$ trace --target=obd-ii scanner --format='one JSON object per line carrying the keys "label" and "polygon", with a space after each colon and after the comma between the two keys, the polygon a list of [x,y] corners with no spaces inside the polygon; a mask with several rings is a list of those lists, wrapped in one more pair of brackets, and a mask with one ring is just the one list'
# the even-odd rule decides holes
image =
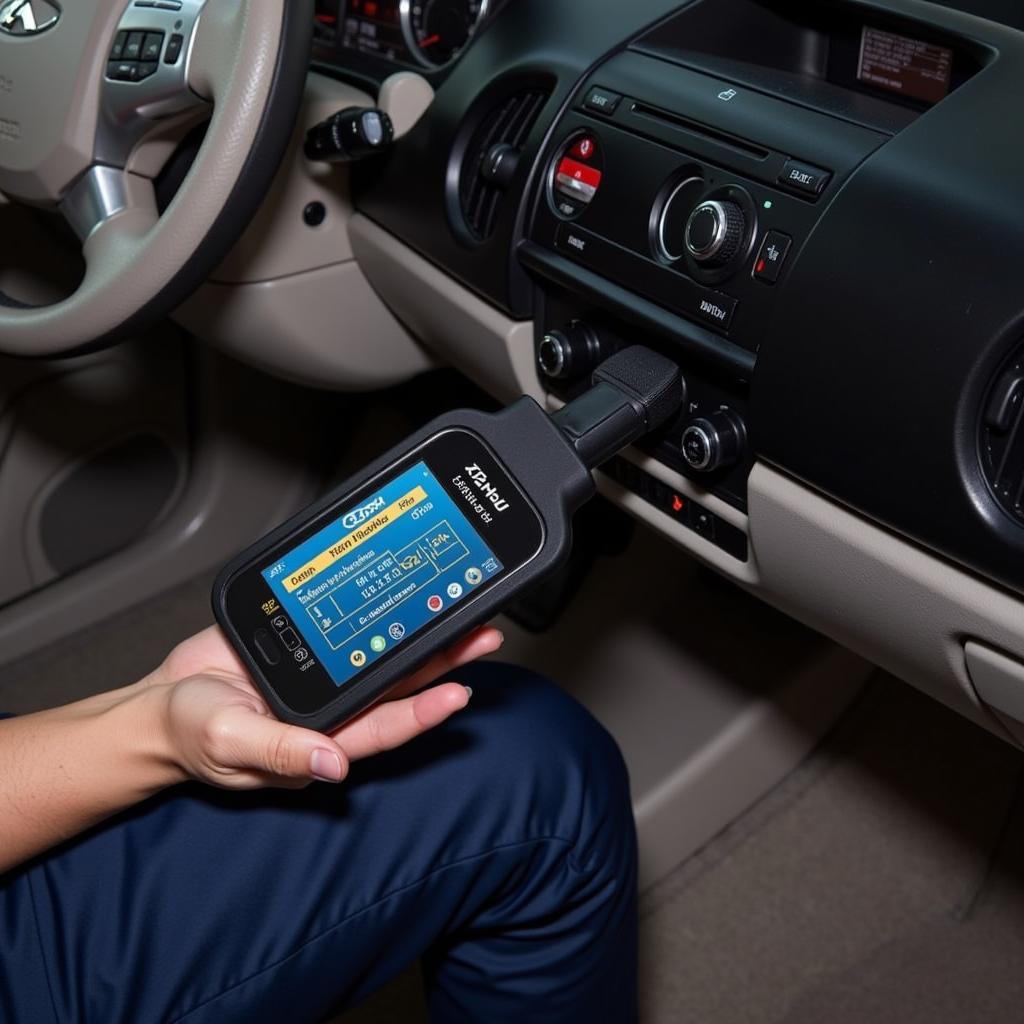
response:
{"label": "obd-ii scanner", "polygon": [[218,575],[213,592],[214,614],[278,718],[326,732],[361,712],[431,656],[494,615],[569,557],[573,513],[596,492],[590,470],[676,414],[685,394],[676,364],[636,345],[612,356],[594,371],[592,388],[551,416],[527,396],[495,414],[460,409],[438,417],[320,501],[300,513],[232,560]]}

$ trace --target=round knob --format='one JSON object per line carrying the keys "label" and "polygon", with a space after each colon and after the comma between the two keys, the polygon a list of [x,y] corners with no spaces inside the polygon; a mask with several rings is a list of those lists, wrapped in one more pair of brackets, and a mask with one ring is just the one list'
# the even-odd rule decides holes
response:
{"label": "round knob", "polygon": [[546,333],[538,346],[537,359],[540,370],[548,378],[563,380],[584,376],[601,362],[601,348],[600,341],[595,332],[581,321],[573,320],[561,330],[553,330]]}
{"label": "round knob", "polygon": [[708,200],[699,204],[690,214],[685,231],[685,242],[688,253],[696,262],[709,266],[723,266],[728,263],[739,253],[746,231],[746,219],[742,209],[737,203],[727,200]]}
{"label": "round knob", "polygon": [[690,468],[697,471],[708,472],[734,464],[741,457],[745,441],[745,429],[741,419],[729,410],[719,410],[707,416],[695,419],[684,430],[681,444],[683,456]]}

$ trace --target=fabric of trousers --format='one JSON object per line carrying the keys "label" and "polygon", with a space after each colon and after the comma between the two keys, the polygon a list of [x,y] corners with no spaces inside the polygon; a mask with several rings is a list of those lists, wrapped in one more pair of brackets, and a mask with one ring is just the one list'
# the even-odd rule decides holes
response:
{"label": "fabric of trousers", "polygon": [[122,1022],[315,1022],[361,999],[420,957],[431,1019],[438,1022],[605,1022],[627,1024],[636,1020],[636,841],[625,768],[615,742],[592,717],[554,685],[521,668],[482,662],[454,674],[474,690],[470,705],[442,727],[397,750],[356,764],[345,784],[314,784],[305,790],[229,793],[198,786],[178,786],[0,879],[0,1020],[20,1024],[118,1024]]}

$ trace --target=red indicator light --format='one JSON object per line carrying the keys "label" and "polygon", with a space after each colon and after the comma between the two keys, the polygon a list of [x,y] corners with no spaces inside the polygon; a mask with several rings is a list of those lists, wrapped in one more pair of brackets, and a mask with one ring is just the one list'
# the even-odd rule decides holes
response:
{"label": "red indicator light", "polygon": [[367,0],[364,7],[364,12],[367,17],[372,18],[376,17],[378,12],[378,4],[373,0]]}
{"label": "red indicator light", "polygon": [[765,270],[766,262],[763,258],[759,259],[755,268],[755,273],[760,274]]}
{"label": "red indicator light", "polygon": [[596,154],[596,142],[592,137],[586,136],[577,141],[570,150],[570,156],[582,160],[591,160]]}
{"label": "red indicator light", "polygon": [[677,494],[673,494],[672,503],[672,510],[675,512],[679,512],[683,509],[685,504],[682,498]]}

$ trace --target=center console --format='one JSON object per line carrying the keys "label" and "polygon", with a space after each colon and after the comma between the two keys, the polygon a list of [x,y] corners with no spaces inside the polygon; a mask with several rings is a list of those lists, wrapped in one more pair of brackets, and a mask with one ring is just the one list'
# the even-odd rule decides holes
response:
{"label": "center console", "polygon": [[[568,400],[586,386],[593,367],[619,347],[640,341],[676,358],[685,376],[686,400],[676,421],[647,443],[647,455],[742,512],[759,424],[750,420],[749,392],[760,348],[796,260],[830,204],[856,169],[891,138],[973,74],[981,64],[952,41],[935,38],[922,29],[826,3],[810,14],[804,5],[762,4],[752,0],[692,4],[598,67],[584,81],[550,134],[520,259],[537,282],[535,356],[542,385],[555,399]],[[619,482],[672,513],[672,495],[619,464],[608,467]],[[747,549],[727,531],[715,543],[739,559]],[[870,251],[835,253],[850,264],[871,259]],[[685,524],[702,533],[691,509]],[[732,15],[747,31],[729,31]]]}

